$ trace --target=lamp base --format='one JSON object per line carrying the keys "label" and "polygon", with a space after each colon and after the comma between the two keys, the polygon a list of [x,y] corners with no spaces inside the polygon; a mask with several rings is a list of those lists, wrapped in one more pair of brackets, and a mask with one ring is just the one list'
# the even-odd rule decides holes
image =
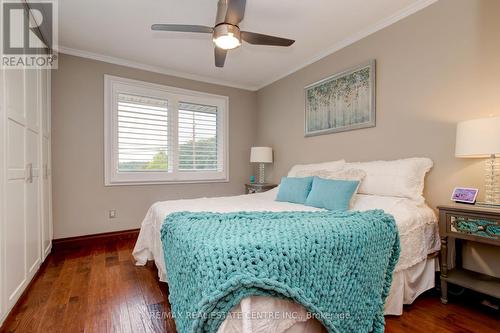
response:
{"label": "lamp base", "polygon": [[492,205],[500,206],[500,159],[495,159],[496,155],[492,155],[486,162],[486,166],[485,189],[485,204]]}
{"label": "lamp base", "polygon": [[495,208],[500,209],[500,204],[491,203],[483,202],[476,202],[475,205],[481,207],[491,208]]}
{"label": "lamp base", "polygon": [[265,164],[263,163],[259,163],[259,170],[258,183],[260,184],[264,184],[265,182]]}

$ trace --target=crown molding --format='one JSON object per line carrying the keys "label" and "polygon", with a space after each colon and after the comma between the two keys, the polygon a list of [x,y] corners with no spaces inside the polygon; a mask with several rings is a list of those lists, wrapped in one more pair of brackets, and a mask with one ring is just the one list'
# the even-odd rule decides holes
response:
{"label": "crown molding", "polygon": [[358,32],[335,44],[323,51],[317,54],[305,62],[270,80],[258,86],[258,90],[259,90],[300,70],[356,42],[368,36],[393,24],[437,2],[439,0],[420,0],[407,7],[393,15],[388,17],[365,29]]}
{"label": "crown molding", "polygon": [[213,84],[248,90],[253,91],[259,90],[257,86],[246,85],[238,83],[204,76],[172,70],[164,67],[144,64],[138,62],[132,61],[117,57],[110,56],[62,46],[58,46],[58,52],[64,54],[81,57],[113,64],[133,68],[156,73],[173,76],[181,78],[203,82]]}
{"label": "crown molding", "polygon": [[62,46],[57,49],[61,53],[91,59],[109,63],[177,77],[208,83],[236,88],[253,91],[257,91],[302,69],[368,36],[393,24],[437,2],[439,0],[419,0],[411,5],[365,29],[358,32],[331,46],[323,51],[318,53],[301,64],[258,85],[249,85],[188,73],[180,72],[163,67],[144,64],[137,62],[124,59]]}

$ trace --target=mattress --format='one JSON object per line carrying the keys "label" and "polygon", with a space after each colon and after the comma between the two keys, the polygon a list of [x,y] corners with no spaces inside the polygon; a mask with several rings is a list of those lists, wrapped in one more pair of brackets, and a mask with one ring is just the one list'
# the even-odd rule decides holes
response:
{"label": "mattress", "polygon": [[[436,217],[433,211],[424,203],[416,202],[406,198],[365,195],[357,194],[352,209],[362,211],[373,209],[381,209],[394,216],[399,231],[401,247],[401,254],[394,273],[394,281],[401,287],[393,287],[386,303],[385,314],[401,314],[403,304],[413,300],[419,293],[430,288],[434,285],[434,275],[433,271],[434,261],[430,262],[426,261],[428,254],[438,251],[440,247],[440,242]],[[171,213],[181,211],[199,211],[222,212],[249,211],[318,211],[322,209],[291,203],[274,201],[278,188],[262,193],[225,197],[191,199],[157,202],[150,207],[142,223],[139,237],[135,246],[133,253],[137,265],[145,265],[148,260],[154,260],[157,267],[160,281],[168,282],[168,273],[166,269],[160,237],[161,226],[166,216]],[[285,301],[250,297],[241,303],[241,308],[248,308],[250,303],[253,309],[268,309],[272,303],[275,309],[293,309],[295,313],[300,314],[295,319],[288,322],[278,321],[272,321],[276,325],[292,327],[294,323],[310,323],[302,318],[307,314],[304,308],[297,304],[289,304]],[[240,325],[238,321],[227,319],[218,332],[236,332],[249,330],[238,330],[232,325]],[[418,287],[411,285],[414,295],[406,296],[406,281],[419,281]],[[427,267],[426,274],[422,276],[423,267]],[[280,329],[271,331],[285,331]],[[265,324],[270,325],[268,320]]]}

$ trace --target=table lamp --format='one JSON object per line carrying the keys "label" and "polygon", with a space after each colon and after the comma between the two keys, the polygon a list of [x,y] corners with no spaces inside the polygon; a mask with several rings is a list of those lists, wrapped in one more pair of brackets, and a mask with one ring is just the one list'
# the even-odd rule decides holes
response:
{"label": "table lamp", "polygon": [[265,163],[273,163],[273,152],[271,147],[252,147],[251,150],[250,163],[259,163],[259,170],[258,183],[262,184],[265,183]]}
{"label": "table lamp", "polygon": [[500,157],[500,116],[485,118],[465,121],[458,123],[457,127],[455,156],[461,158],[489,158],[486,162],[485,191],[485,200],[484,204],[494,206],[500,206],[500,159],[496,157]]}

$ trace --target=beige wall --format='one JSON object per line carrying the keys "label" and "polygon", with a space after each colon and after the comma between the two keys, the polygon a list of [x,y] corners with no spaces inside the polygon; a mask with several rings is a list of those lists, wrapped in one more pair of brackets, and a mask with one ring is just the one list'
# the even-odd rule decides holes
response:
{"label": "beige wall", "polygon": [[[53,72],[52,80],[52,138],[54,238],[59,238],[134,228],[138,228],[147,210],[152,203],[160,200],[241,194],[244,190],[243,185],[251,172],[249,161],[249,148],[255,141],[256,113],[256,93],[248,91],[193,81],[61,54],[59,61],[59,69]],[[103,86],[104,74],[112,75],[222,95],[229,96],[229,128],[230,183],[133,186],[104,187],[103,136]],[[108,212],[112,209],[117,209],[117,218],[108,220]]]}
{"label": "beige wall", "polygon": [[[54,237],[59,238],[139,227],[146,210],[155,201],[162,200],[239,194],[252,169],[248,162],[249,147],[254,144],[269,145],[275,149],[275,161],[268,174],[276,182],[295,163],[310,163],[344,158],[351,161],[427,156],[434,160],[435,166],[427,178],[426,195],[431,206],[448,202],[452,188],[457,185],[482,187],[483,171],[482,160],[455,159],[454,154],[455,123],[462,120],[500,114],[500,21],[496,18],[500,10],[500,0],[441,0],[427,8],[262,89],[257,93],[163,75],[66,55],[61,56],[58,70],[53,72],[53,171]],[[230,182],[214,184],[127,186],[103,187],[103,75],[107,74],[229,96],[230,102]],[[373,128],[307,138],[303,137],[304,86],[370,59],[377,60],[377,126]],[[117,219],[108,220],[107,214],[110,209],[117,209]]]}
{"label": "beige wall", "polygon": [[[448,203],[453,186],[482,186],[483,172],[482,160],[467,160],[454,158],[455,125],[458,121],[487,116],[491,114],[500,115],[500,19],[500,0],[441,0],[417,13],[268,86],[258,92],[258,144],[273,146],[275,153],[275,161],[271,177],[276,182],[294,163],[317,162],[344,158],[350,161],[401,158],[413,156],[428,156],[434,160],[435,166],[428,177],[426,185],[426,197],[432,206],[442,203]],[[304,138],[304,86],[370,59],[377,59],[377,127],[329,135]]]}

